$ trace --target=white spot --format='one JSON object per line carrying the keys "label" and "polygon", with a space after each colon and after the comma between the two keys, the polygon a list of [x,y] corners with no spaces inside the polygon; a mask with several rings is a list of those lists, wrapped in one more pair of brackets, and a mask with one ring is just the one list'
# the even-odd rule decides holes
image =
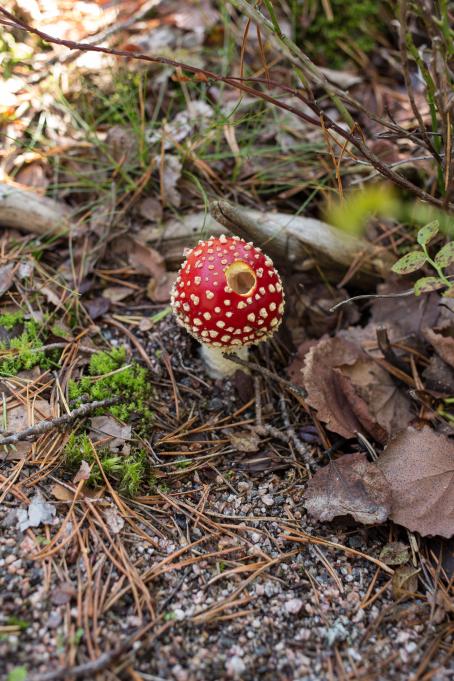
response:
{"label": "white spot", "polygon": [[214,262],[215,259],[214,256],[209,256],[208,259],[209,260],[207,261]]}
{"label": "white spot", "polygon": [[220,320],[216,322],[216,326],[221,329],[225,327],[225,322],[221,320]]}
{"label": "white spot", "polygon": [[278,320],[276,317],[272,319],[270,325],[272,327],[276,326],[278,324]]}
{"label": "white spot", "polygon": [[207,251],[210,255],[211,254],[214,252],[212,248],[208,248]]}
{"label": "white spot", "polygon": [[279,293],[280,292],[282,291],[282,287],[280,283],[278,283],[280,282],[276,283],[276,289]]}
{"label": "white spot", "polygon": [[214,265],[208,265],[208,269],[211,271],[214,270]]}
{"label": "white spot", "polygon": [[263,268],[259,268],[256,270],[256,274],[258,278],[260,278],[262,277],[264,272]]}
{"label": "white spot", "polygon": [[248,251],[251,250],[252,246],[250,243],[249,243],[244,246],[244,250]]}
{"label": "white spot", "polygon": [[203,315],[203,316],[206,320],[210,320],[211,318],[211,314],[209,312],[205,312]]}
{"label": "white spot", "polygon": [[246,303],[244,301],[240,301],[237,306],[237,309],[243,309],[247,307]]}
{"label": "white spot", "polygon": [[219,238],[219,242],[223,244],[227,243],[227,239],[225,235],[223,233]]}
{"label": "white spot", "polygon": [[186,293],[184,291],[180,293],[180,298],[182,298],[182,299],[186,297]]}
{"label": "white spot", "polygon": [[221,308],[219,307],[215,307],[214,310],[215,313],[220,314],[221,312]]}
{"label": "white spot", "polygon": [[269,271],[268,269],[268,273],[269,277],[273,277],[276,276],[276,272],[275,271],[270,269]]}
{"label": "white spot", "polygon": [[207,299],[210,300],[214,298],[214,293],[211,291],[207,290],[205,293]]}
{"label": "white spot", "polygon": [[236,335],[238,335],[242,333],[242,330],[241,329],[238,329],[234,330],[233,334]]}
{"label": "white spot", "polygon": [[190,310],[190,305],[188,303],[184,303],[183,305],[183,309],[187,312],[191,311]]}
{"label": "white spot", "polygon": [[276,289],[274,285],[273,284],[269,284],[268,288],[270,293],[275,293],[276,291]]}
{"label": "white spot", "polygon": [[242,341],[238,339],[233,339],[231,342],[232,345],[242,345]]}
{"label": "white spot", "polygon": [[272,267],[273,265],[273,263],[271,259],[267,256],[265,259],[265,263],[268,267]]}
{"label": "white spot", "polygon": [[217,343],[216,341],[212,343],[213,346],[218,347],[222,347],[222,343],[218,342]]}
{"label": "white spot", "polygon": [[266,309],[265,308],[261,308],[259,313],[262,318],[266,319],[268,317],[268,313]]}
{"label": "white spot", "polygon": [[220,340],[224,342],[227,342],[231,340],[231,336],[226,334],[226,335],[221,336]]}
{"label": "white spot", "polygon": [[225,259],[221,259],[221,261],[220,261],[222,265],[227,265],[227,261],[228,263],[227,259],[223,258]]}
{"label": "white spot", "polygon": [[203,337],[207,337],[209,336],[209,332],[207,330],[203,330],[202,332],[201,330],[201,336]]}
{"label": "white spot", "polygon": [[233,316],[233,312],[229,311],[228,311],[225,313],[226,317],[231,318]]}
{"label": "white spot", "polygon": [[195,277],[194,278],[194,282],[196,285],[200,285],[201,281],[201,277],[197,276]]}
{"label": "white spot", "polygon": [[233,292],[232,291],[232,290],[229,286],[225,286],[224,288],[224,292],[229,293]]}
{"label": "white spot", "polygon": [[271,302],[269,306],[270,311],[275,311],[277,306],[275,302]]}
{"label": "white spot", "polygon": [[201,255],[202,255],[203,251],[201,249],[197,249],[199,250],[194,251],[194,255],[198,257]]}
{"label": "white spot", "polygon": [[261,287],[259,288],[259,292],[261,295],[265,295],[266,291],[267,290],[263,287]]}
{"label": "white spot", "polygon": [[253,300],[252,297],[249,297],[246,299],[248,304],[252,304]]}
{"label": "white spot", "polygon": [[191,300],[196,306],[199,305],[200,300],[199,297],[194,294],[191,294],[190,298]]}
{"label": "white spot", "polygon": [[281,303],[278,310],[280,314],[282,314],[284,310],[284,303]]}
{"label": "white spot", "polygon": [[219,334],[219,332],[214,330],[209,330],[209,334],[211,338],[216,338]]}
{"label": "white spot", "polygon": [[229,306],[231,305],[231,300],[227,299],[226,299],[222,302],[224,302],[224,305]]}
{"label": "white spot", "polygon": [[230,326],[226,328],[226,331],[230,332],[228,333],[233,333],[234,331],[234,327],[232,326]]}
{"label": "white spot", "polygon": [[245,333],[248,333],[252,331],[253,329],[249,326],[245,326],[243,329],[244,334]]}
{"label": "white spot", "polygon": [[193,322],[195,326],[201,326],[203,324],[202,320],[198,319],[199,318],[194,318]]}
{"label": "white spot", "polygon": [[253,322],[255,322],[255,315],[254,313],[250,313],[247,317],[248,321]]}

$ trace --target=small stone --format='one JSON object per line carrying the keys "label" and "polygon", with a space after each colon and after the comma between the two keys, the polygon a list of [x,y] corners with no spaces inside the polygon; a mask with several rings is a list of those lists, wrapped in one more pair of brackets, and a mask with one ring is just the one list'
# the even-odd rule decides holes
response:
{"label": "small stone", "polygon": [[226,665],[229,676],[234,677],[238,676],[244,673],[246,669],[246,666],[241,657],[234,655],[229,660]]}
{"label": "small stone", "polygon": [[297,598],[294,598],[289,600],[285,603],[285,607],[286,611],[290,614],[296,614],[300,611],[303,606],[303,602],[302,600]]}
{"label": "small stone", "polygon": [[274,504],[274,500],[272,496],[270,495],[265,495],[261,497],[262,502],[267,506],[271,506]]}

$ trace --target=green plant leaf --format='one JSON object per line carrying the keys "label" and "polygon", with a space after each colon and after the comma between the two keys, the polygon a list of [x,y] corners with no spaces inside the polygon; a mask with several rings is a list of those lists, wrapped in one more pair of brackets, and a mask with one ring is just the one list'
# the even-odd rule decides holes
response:
{"label": "green plant leaf", "polygon": [[404,275],[416,271],[422,267],[425,263],[427,259],[426,255],[421,251],[415,251],[405,255],[394,264],[391,269],[395,273]]}
{"label": "green plant leaf", "polygon": [[446,244],[441,248],[435,256],[434,260],[438,266],[444,268],[453,263],[454,263],[454,240]]}
{"label": "green plant leaf", "polygon": [[435,237],[439,230],[439,225],[438,220],[434,220],[434,221],[426,225],[419,230],[417,236],[417,240],[419,245],[423,246],[427,244]]}
{"label": "green plant leaf", "polygon": [[25,666],[17,666],[12,669],[9,673],[7,677],[7,681],[26,681],[27,677],[27,670]]}
{"label": "green plant leaf", "polygon": [[431,276],[420,278],[414,285],[414,293],[416,297],[424,293],[428,293],[439,289],[444,287],[445,285],[443,281],[437,277]]}

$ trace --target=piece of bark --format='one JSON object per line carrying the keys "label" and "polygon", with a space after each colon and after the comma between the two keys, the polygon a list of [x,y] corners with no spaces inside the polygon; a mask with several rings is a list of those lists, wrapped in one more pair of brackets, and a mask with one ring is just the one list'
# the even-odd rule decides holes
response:
{"label": "piece of bark", "polygon": [[358,263],[353,278],[365,282],[382,277],[389,270],[390,260],[386,251],[362,239],[351,235],[317,219],[278,213],[265,213],[255,210],[240,208],[225,201],[214,201],[210,207],[212,216],[231,231],[263,247],[270,256],[278,263],[292,264],[294,270],[306,270],[311,258],[328,278],[338,281],[354,263]]}
{"label": "piece of bark", "polygon": [[38,234],[48,234],[68,230],[69,224],[70,210],[63,204],[46,197],[41,196],[31,191],[20,188],[13,184],[0,183],[0,226],[14,228],[18,230]]}

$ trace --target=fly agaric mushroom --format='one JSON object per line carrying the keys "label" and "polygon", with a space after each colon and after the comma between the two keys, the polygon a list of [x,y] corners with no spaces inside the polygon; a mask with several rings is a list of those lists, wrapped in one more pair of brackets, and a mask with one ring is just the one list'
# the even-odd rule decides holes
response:
{"label": "fly agaric mushroom", "polygon": [[235,236],[229,237],[223,235],[200,242],[186,254],[186,259],[180,269],[171,296],[171,305],[179,323],[202,344],[202,355],[206,362],[211,376],[217,378],[233,374],[238,367],[226,358],[222,354],[235,352],[240,357],[247,359],[248,346],[267,340],[277,330],[282,318],[284,307],[284,296],[280,277],[271,260],[257,247]]}

